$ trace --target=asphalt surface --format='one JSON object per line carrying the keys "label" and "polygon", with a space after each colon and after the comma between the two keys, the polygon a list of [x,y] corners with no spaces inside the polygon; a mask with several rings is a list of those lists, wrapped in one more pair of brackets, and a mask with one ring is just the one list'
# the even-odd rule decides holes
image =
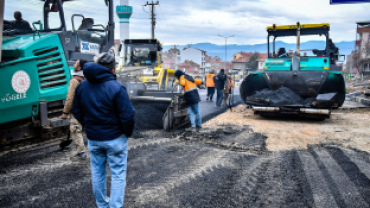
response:
{"label": "asphalt surface", "polygon": [[[132,103],[136,111],[135,115],[136,119],[135,124],[135,129],[133,137],[135,138],[152,137],[153,134],[158,135],[158,129],[163,129],[162,124],[162,118],[166,110],[170,103],[168,102],[153,102],[133,101]],[[202,101],[199,104],[201,115],[204,122],[212,118],[217,115],[226,111],[230,107],[216,108],[216,92],[213,98],[213,102],[206,100],[207,94],[207,89],[199,89],[198,91]],[[231,107],[242,103],[242,101],[239,94],[239,90],[234,90],[235,93],[233,101],[234,105],[230,102]],[[188,127],[190,124],[179,127],[181,128]],[[236,86],[238,88],[239,86],[239,82]]]}
{"label": "asphalt surface", "polygon": [[[257,132],[254,132],[247,126],[220,126],[210,129],[204,129],[198,133],[189,133],[178,130],[168,133],[151,129],[145,135],[156,135],[129,140],[129,147],[125,207],[370,207],[370,161],[368,153],[336,145],[311,145],[307,150],[267,151],[265,142],[267,137]],[[89,161],[79,163],[71,162],[69,158],[74,154],[75,149],[73,145],[63,151],[59,150],[58,143],[53,143],[44,146],[7,154],[0,158],[0,207],[96,207],[92,189]],[[225,110],[214,108],[214,103],[201,102],[201,110],[204,117],[209,113],[219,113]],[[108,177],[108,191],[110,181]]]}

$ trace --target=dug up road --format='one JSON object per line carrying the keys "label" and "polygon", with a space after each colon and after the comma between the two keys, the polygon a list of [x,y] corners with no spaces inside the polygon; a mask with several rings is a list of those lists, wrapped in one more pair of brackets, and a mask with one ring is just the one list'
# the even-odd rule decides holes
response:
{"label": "dug up road", "polygon": [[[205,123],[203,130],[198,133],[192,133],[179,130],[169,133],[147,132],[143,138],[130,139],[129,146],[125,207],[370,207],[370,137],[369,126],[370,110],[338,111],[334,112],[330,120],[318,121],[299,119],[267,119],[256,115],[244,106],[240,105],[219,115]],[[95,207],[95,201],[93,196],[89,163],[74,163],[69,160],[74,151],[74,146],[64,151],[59,151],[56,144],[5,155],[1,158],[0,179],[0,207]]]}

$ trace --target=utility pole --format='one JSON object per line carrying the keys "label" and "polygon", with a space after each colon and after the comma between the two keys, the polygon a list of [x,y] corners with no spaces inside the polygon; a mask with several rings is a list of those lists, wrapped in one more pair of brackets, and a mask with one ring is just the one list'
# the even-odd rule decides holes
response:
{"label": "utility pole", "polygon": [[224,66],[224,70],[226,67],[227,53],[227,38],[234,37],[234,35],[226,37],[226,36],[217,35],[220,37],[225,38],[225,55]]}
{"label": "utility pole", "polygon": [[159,5],[159,1],[158,0],[155,4],[153,1],[150,3],[147,1],[146,5],[143,6],[151,6],[151,23],[152,27],[151,29],[152,39],[155,39],[155,35],[154,34],[156,21],[155,20],[155,7],[153,6]]}

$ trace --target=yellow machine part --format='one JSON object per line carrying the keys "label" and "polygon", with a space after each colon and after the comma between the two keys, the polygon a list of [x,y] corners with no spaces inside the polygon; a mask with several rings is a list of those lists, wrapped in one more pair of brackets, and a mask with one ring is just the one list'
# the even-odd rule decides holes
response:
{"label": "yellow machine part", "polygon": [[[175,69],[167,69],[167,72],[165,69],[158,66],[159,67],[155,67],[154,72],[159,74],[155,75],[157,76],[143,76],[138,79],[141,81],[147,83],[158,83],[159,89],[161,89],[163,85],[163,84],[165,85],[165,89],[167,89],[167,85],[169,78],[174,76]],[[165,83],[163,83],[163,77],[165,74],[166,71],[167,73],[167,74],[166,78]]]}
{"label": "yellow machine part", "polygon": [[[165,85],[164,88],[167,89],[167,85],[169,78],[174,76],[175,70],[173,69],[167,69],[167,70],[163,68],[163,64],[161,62],[161,57],[158,55],[157,57],[159,65],[154,68],[154,72],[158,74],[155,76],[143,76],[138,79],[141,81],[147,83],[158,83],[159,89],[162,89],[162,86]],[[165,74],[166,71],[167,73],[165,83],[163,83],[163,77]]]}
{"label": "yellow machine part", "polygon": [[[154,69],[155,74],[158,74],[154,76],[142,76],[138,79],[141,81],[147,83],[158,83],[159,89],[161,89],[163,84],[165,84],[165,89],[167,89],[167,84],[170,77],[174,77],[175,69],[167,69],[167,74],[166,78],[165,83],[162,83],[163,79],[163,75],[164,76],[166,71],[163,67],[163,65],[161,62],[161,58],[158,54],[157,58],[159,64]],[[123,63],[120,63],[119,67],[115,69],[117,70],[116,71],[120,72],[123,67]]]}
{"label": "yellow machine part", "polygon": [[[319,24],[302,24],[300,25],[301,29],[306,29],[311,28],[309,29],[316,28],[323,28],[325,26],[329,28],[330,28],[330,24],[328,23],[323,23]],[[284,30],[297,29],[297,25],[283,25],[279,26],[268,26],[266,30]]]}

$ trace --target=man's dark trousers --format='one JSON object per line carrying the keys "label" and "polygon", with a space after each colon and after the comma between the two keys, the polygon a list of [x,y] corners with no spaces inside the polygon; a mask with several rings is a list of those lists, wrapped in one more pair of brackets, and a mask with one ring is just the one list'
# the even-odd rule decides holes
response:
{"label": "man's dark trousers", "polygon": [[215,92],[215,87],[207,87],[207,92],[208,90],[207,94],[207,98],[208,96],[211,101],[213,100],[213,96]]}
{"label": "man's dark trousers", "polygon": [[219,90],[217,90],[217,96],[216,105],[217,107],[221,107],[222,102],[223,98],[223,89]]}

